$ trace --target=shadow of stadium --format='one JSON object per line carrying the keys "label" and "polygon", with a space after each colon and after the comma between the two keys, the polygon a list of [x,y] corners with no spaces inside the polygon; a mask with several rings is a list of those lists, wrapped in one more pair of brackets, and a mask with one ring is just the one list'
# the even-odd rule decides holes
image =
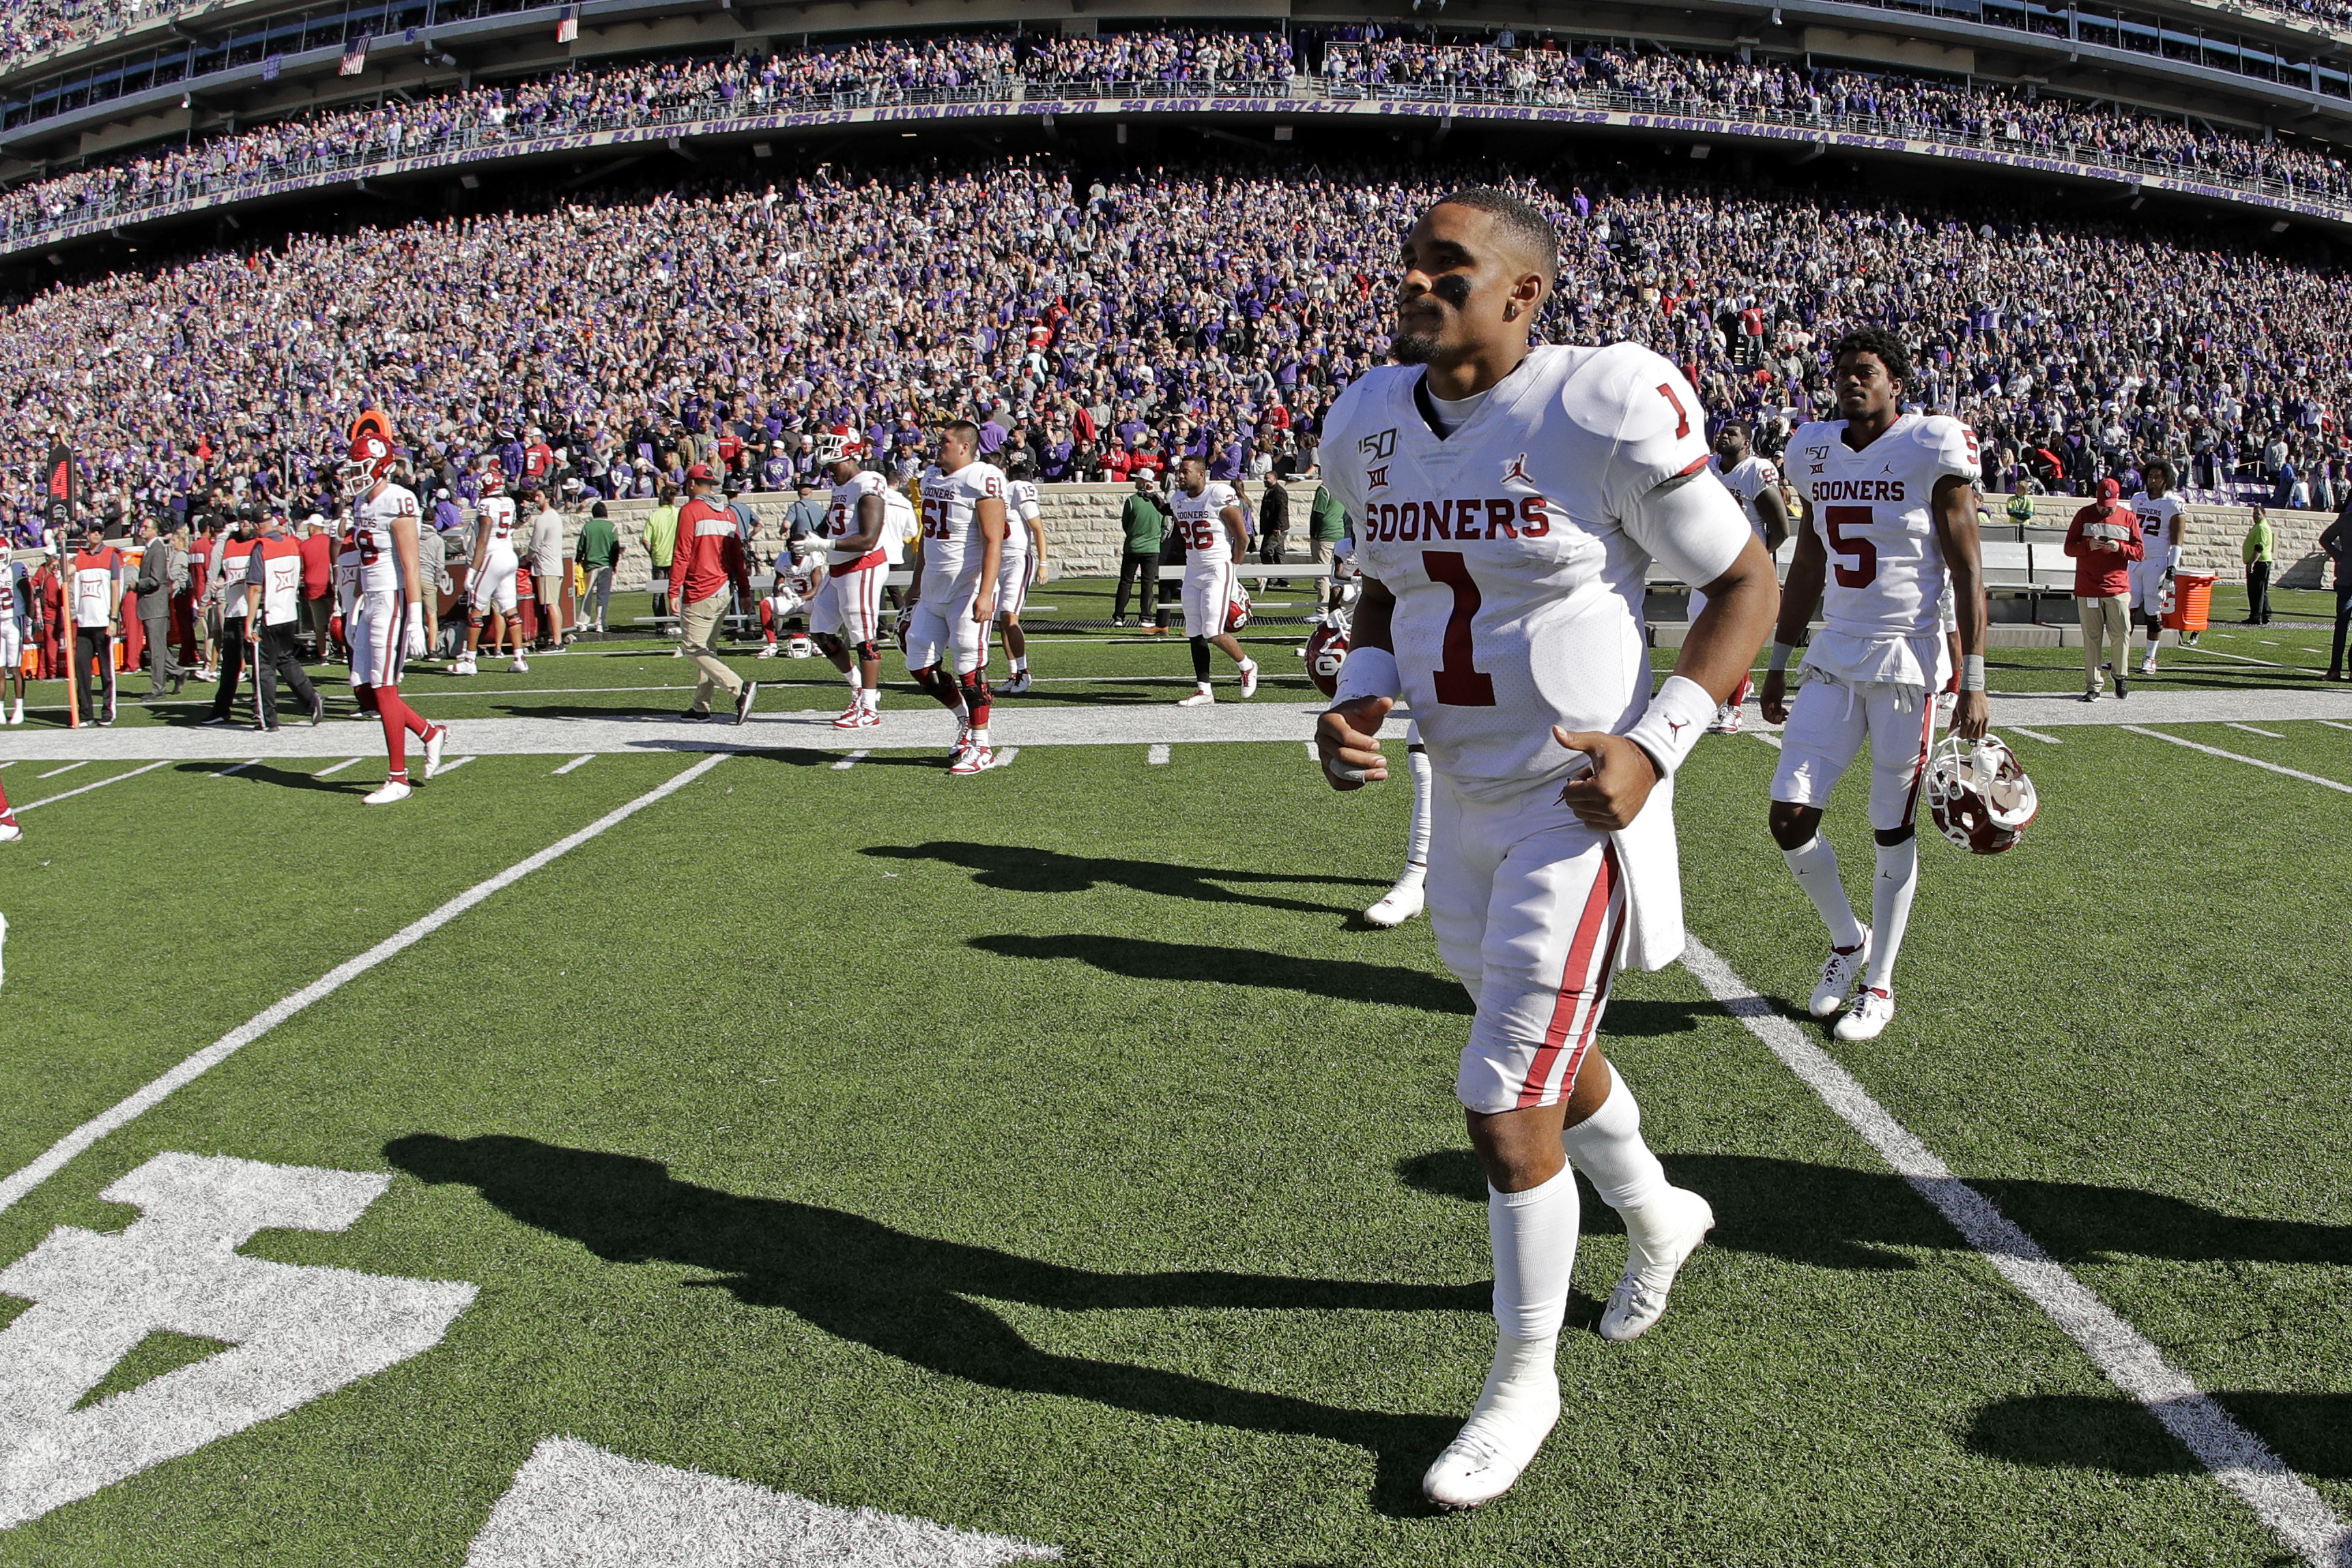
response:
{"label": "shadow of stadium", "polygon": [[1325,1439],[1370,1451],[1377,1464],[1370,1502],[1384,1514],[1421,1515],[1420,1475],[1457,1428],[1459,1417],[1351,1409],[1297,1397],[1235,1388],[1189,1375],[1053,1353],[1030,1343],[976,1297],[1069,1311],[1155,1308],[1328,1312],[1486,1312],[1489,1284],[1432,1285],[1289,1278],[1215,1271],[1113,1274],[1027,1259],[990,1248],[920,1237],[845,1212],[790,1201],[737,1195],[675,1179],[660,1162],[500,1135],[463,1138],[419,1133],[393,1140],[383,1152],[394,1166],[426,1183],[466,1185],[520,1223],[576,1241],[610,1264],[671,1263],[710,1272],[684,1288],[723,1288],[749,1306],[790,1311],[821,1330],[930,1371],[1006,1391],[1080,1399],[1150,1416]]}
{"label": "shadow of stadium", "polygon": [[[2122,1396],[2057,1395],[2009,1397],[1982,1406],[1970,1423],[1965,1444],[1972,1453],[2010,1463],[2042,1468],[2094,1469],[2137,1477],[2204,1474],[2204,1466],[2166,1431],[2150,1410]],[[2213,1396],[2242,1425],[2265,1440],[2286,1465],[2305,1476],[2336,1480],[2352,1479],[2352,1395],[2220,1391]]]}

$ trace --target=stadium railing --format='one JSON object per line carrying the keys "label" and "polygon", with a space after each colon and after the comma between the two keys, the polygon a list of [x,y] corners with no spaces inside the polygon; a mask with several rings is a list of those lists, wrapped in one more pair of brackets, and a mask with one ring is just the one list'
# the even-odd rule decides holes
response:
{"label": "stadium railing", "polygon": [[1800,141],[1900,154],[1952,157],[1982,163],[2168,191],[2298,214],[2352,228],[2352,179],[2336,192],[2130,157],[2075,143],[2032,144],[1989,131],[1977,136],[1877,117],[1821,115],[1589,89],[1564,90],[1356,84],[1299,76],[1284,82],[1182,84],[1155,81],[1028,83],[1011,78],[959,89],[835,93],[767,104],[729,103],[715,94],[672,99],[633,112],[596,110],[516,125],[471,125],[436,139],[423,152],[324,141],[305,156],[268,158],[250,168],[192,175],[87,199],[60,197],[58,207],[30,218],[13,214],[0,229],[0,256],[111,230],[124,224],[183,215],[323,186],[488,161],[656,141],[929,118],[1220,112],[1432,116],[1629,128],[1706,136]]}

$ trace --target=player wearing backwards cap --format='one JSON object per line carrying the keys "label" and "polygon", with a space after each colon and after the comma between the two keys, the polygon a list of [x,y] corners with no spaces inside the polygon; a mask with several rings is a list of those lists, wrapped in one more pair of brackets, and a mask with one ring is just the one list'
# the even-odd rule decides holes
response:
{"label": "player wearing backwards cap", "polygon": [[406,737],[413,733],[425,743],[425,781],[436,775],[449,732],[446,725],[429,725],[402,700],[398,688],[404,661],[423,655],[427,646],[418,560],[420,507],[415,493],[393,478],[403,462],[394,450],[390,421],[373,412],[354,422],[348,459],[338,471],[341,488],[355,508],[351,541],[359,559],[353,610],[345,623],[354,695],[363,712],[373,706],[383,727],[389,767],[385,784],[363,799],[372,806],[405,800],[412,792],[406,760]]}
{"label": "player wearing backwards cap", "polygon": [[851,683],[851,705],[832,722],[836,728],[862,728],[878,726],[879,631],[887,567],[888,486],[883,476],[862,465],[866,446],[853,427],[839,424],[817,436],[815,455],[835,486],[823,528],[829,549],[829,559],[814,601],[810,629],[819,647]]}
{"label": "player wearing backwards cap", "polygon": [[[1531,347],[1530,332],[1555,282],[1558,239],[1543,216],[1509,192],[1482,187],[1454,192],[1419,217],[1402,246],[1393,365],[1369,370],[1333,404],[1322,444],[1328,486],[1354,519],[1365,582],[1333,706],[1318,720],[1318,745],[1330,784],[1344,790],[1388,777],[1377,733],[1400,695],[1409,701],[1433,770],[1427,908],[1443,958],[1467,988],[1476,1009],[1455,1086],[1488,1184],[1497,1350],[1474,1413],[1423,1479],[1438,1507],[1474,1508],[1509,1490],[1561,1412],[1554,1362],[1579,1236],[1578,1172],[1623,1219],[1629,1258],[1599,1325],[1612,1341],[1641,1334],[1662,1316],[1674,1275],[1714,1222],[1706,1199],[1674,1186],[1640,1135],[1640,1111],[1622,1077],[1592,1049],[1615,967],[1664,967],[1685,947],[1671,794],[1674,775],[1761,645],[1778,597],[1769,557],[1708,465],[1698,400],[1673,364],[1641,346]],[[1643,573],[1653,559],[1709,595],[1670,676],[1653,696],[1642,611]]]}

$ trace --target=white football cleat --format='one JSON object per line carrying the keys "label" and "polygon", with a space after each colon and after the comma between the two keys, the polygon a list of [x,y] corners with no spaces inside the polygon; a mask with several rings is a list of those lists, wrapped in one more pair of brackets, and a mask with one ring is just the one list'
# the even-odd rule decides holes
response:
{"label": "white football cleat", "polygon": [[528,674],[530,669],[528,663],[521,655],[518,654],[512,660],[509,665],[510,673],[522,674]]}
{"label": "white football cleat", "polygon": [[2143,676],[2152,675],[2158,672],[2158,665],[2155,658],[2151,655],[2139,665],[2137,673]]}
{"label": "white football cleat", "polygon": [[1599,1332],[1603,1338],[1622,1343],[1637,1337],[1655,1324],[1666,1310],[1669,1291],[1681,1266],[1701,1244],[1716,1221],[1711,1207],[1702,1196],[1685,1189],[1670,1188],[1664,1197],[1636,1209],[1622,1211],[1629,1239],[1628,1261],[1600,1321]]}
{"label": "white football cleat", "polygon": [[859,721],[866,712],[859,702],[853,700],[852,706],[832,721],[832,727],[843,729],[861,727]]}
{"label": "white football cleat", "polygon": [[406,800],[413,792],[410,785],[403,780],[388,779],[378,789],[363,798],[364,803],[373,806]]}
{"label": "white football cleat", "polygon": [[1810,1014],[1820,1019],[1840,1011],[1845,1005],[1847,997],[1866,966],[1872,951],[1873,940],[1871,928],[1864,926],[1860,943],[1853,948],[1842,950],[1833,947],[1822,966],[1820,979],[1808,1002]]}
{"label": "white football cleat", "polygon": [[430,781],[440,769],[442,754],[450,733],[449,726],[438,725],[430,729],[425,738],[425,763],[422,778],[424,781]]}
{"label": "white football cleat", "polygon": [[24,722],[24,703],[22,699],[18,699],[12,704],[7,721],[10,726],[21,726]]}
{"label": "white football cleat", "polygon": [[1422,1480],[1424,1496],[1435,1508],[1451,1511],[1476,1508],[1507,1492],[1538,1452],[1559,1416],[1560,1403],[1557,1376],[1552,1364],[1553,1342],[1524,1342],[1498,1334],[1498,1347],[1478,1402],[1460,1432],[1431,1466]]}
{"label": "white football cleat", "polygon": [[1855,995],[1853,1004],[1838,1019],[1832,1030],[1835,1038],[1843,1041],[1864,1041],[1877,1038],[1891,1020],[1895,1009],[1889,991],[1865,987]]}
{"label": "white football cleat", "polygon": [[1393,928],[1420,915],[1423,911],[1425,872],[1409,869],[1381,899],[1363,912],[1363,918],[1371,925],[1385,928]]}
{"label": "white football cleat", "polygon": [[450,665],[448,673],[452,677],[467,677],[475,675],[478,672],[474,660],[469,657],[461,656]]}
{"label": "white football cleat", "polygon": [[961,749],[948,769],[950,776],[968,776],[990,769],[996,764],[992,748],[982,745],[970,744]]}
{"label": "white football cleat", "polygon": [[17,823],[10,822],[0,823],[0,842],[12,842],[23,839],[23,831]]}
{"label": "white football cleat", "polygon": [[1215,700],[1213,690],[1206,685],[1199,685],[1191,695],[1178,700],[1175,706],[1191,707],[1213,705]]}
{"label": "white football cleat", "polygon": [[1254,660],[1240,666],[1241,693],[1244,700],[1254,696],[1259,682],[1259,668]]}
{"label": "white football cleat", "polygon": [[755,658],[763,660],[775,658],[777,654],[777,646],[772,641],[764,644],[761,650],[755,654]]}
{"label": "white football cleat", "polygon": [[1727,703],[1719,705],[1714,720],[1706,727],[1706,733],[1734,735],[1740,733],[1742,726],[1742,713],[1737,706]]}

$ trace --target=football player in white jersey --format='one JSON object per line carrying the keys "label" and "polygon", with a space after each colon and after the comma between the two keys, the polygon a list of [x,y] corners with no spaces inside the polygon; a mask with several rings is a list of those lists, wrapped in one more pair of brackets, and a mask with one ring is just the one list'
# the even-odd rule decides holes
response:
{"label": "football player in white jersey", "polygon": [[[1751,432],[1745,421],[1727,422],[1715,438],[1711,464],[1727,490],[1738,500],[1748,519],[1769,552],[1777,551],[1788,535],[1788,517],[1780,488],[1781,476],[1772,462],[1750,450]],[[1742,724],[1742,706],[1750,694],[1751,682],[1744,677],[1737,692],[1722,706],[1708,728],[1710,733],[1738,734]],[[1706,605],[1705,592],[1694,586],[1690,594],[1688,618],[1694,622]]]}
{"label": "football player in white jersey", "polygon": [[494,465],[487,471],[484,491],[478,505],[477,533],[467,583],[468,623],[465,648],[449,674],[467,677],[478,674],[477,653],[487,615],[493,656],[504,646],[509,627],[513,636],[512,672],[527,674],[528,666],[523,655],[520,621],[517,614],[520,559],[515,538],[518,521],[517,501],[506,493],[501,471]]}
{"label": "football player in white jersey", "polygon": [[[14,702],[0,713],[0,723],[15,727],[23,723],[26,683],[23,656],[26,635],[34,610],[29,571],[22,560],[0,559],[0,691],[12,681],[15,691]],[[158,540],[149,548],[171,549],[170,540]]]}
{"label": "football player in white jersey", "polygon": [[351,651],[353,692],[363,710],[372,706],[382,720],[390,768],[385,784],[363,799],[370,805],[399,802],[412,794],[406,761],[406,737],[413,733],[425,743],[424,780],[436,775],[449,731],[446,725],[429,725],[404,702],[397,689],[404,660],[422,655],[426,646],[418,550],[421,509],[415,492],[394,479],[402,461],[394,450],[391,423],[373,411],[354,422],[348,459],[338,471],[342,491],[355,506],[352,541],[359,559],[356,599],[344,630]]}
{"label": "football player in white jersey", "polygon": [[[1902,413],[1913,370],[1901,340],[1881,328],[1858,328],[1840,340],[1832,364],[1838,419],[1801,425],[1785,454],[1809,516],[1790,564],[1760,708],[1767,721],[1787,725],[1771,795],[1769,828],[1797,881],[1826,924],[1832,948],[1809,1004],[1817,1018],[1842,1011],[1833,1033],[1845,1041],[1874,1039],[1893,1018],[1892,977],[1917,883],[1916,800],[1937,717],[1935,696],[1948,677],[1947,643],[1939,615],[1948,571],[1962,661],[1952,728],[1967,740],[1983,736],[1989,714],[1984,669],[1987,622],[1975,486],[1980,465],[1974,433],[1951,416]],[[1867,745],[1872,761],[1868,811],[1877,845],[1871,926],[1855,920],[1832,847],[1817,831],[1833,786]],[[1826,625],[1802,660],[1807,679],[1792,704],[1786,696],[1786,669],[1818,602]]]}
{"label": "football player in white jersey", "polygon": [[[1327,484],[1357,523],[1357,560],[1366,578],[1332,708],[1318,720],[1318,747],[1333,787],[1349,789],[1388,777],[1377,734],[1400,695],[1409,702],[1433,771],[1427,908],[1443,957],[1476,1007],[1455,1085],[1487,1182],[1498,1346],[1475,1411],[1423,1479],[1438,1507],[1472,1508],[1508,1490],[1559,1416],[1554,1358],[1578,1243],[1578,1171],[1623,1218],[1629,1258],[1600,1324],[1611,1340],[1632,1338],[1659,1320],[1675,1273],[1714,1223],[1706,1199],[1674,1186],[1639,1134],[1640,1113],[1628,1086],[1592,1047],[1616,967],[1664,967],[1685,947],[1671,801],[1673,775],[1761,646],[1778,599],[1769,558],[1708,465],[1697,398],[1675,367],[1643,347],[1530,347],[1529,336],[1555,278],[1558,240],[1543,216],[1507,191],[1457,190],[1422,215],[1402,244],[1394,365],[1369,370],[1332,405],[1321,447]],[[1642,612],[1643,575],[1652,559],[1710,594],[1669,678],[1654,696]]]}
{"label": "football player in white jersey", "polygon": [[1024,632],[1020,618],[1028,589],[1043,573],[1046,550],[1033,460],[1024,452],[1013,457],[1007,469],[1007,529],[997,593],[997,612],[1009,661],[1010,675],[1002,690],[1003,695],[1023,695],[1032,687]]}
{"label": "football player in white jersey", "polygon": [[838,425],[819,434],[815,445],[820,465],[835,484],[823,529],[829,556],[811,603],[810,630],[819,648],[847,678],[851,690],[849,706],[832,722],[835,728],[853,729],[878,727],[879,636],[883,591],[887,573],[890,492],[884,476],[864,466],[866,444],[853,426]]}
{"label": "football player in white jersey", "polygon": [[2141,533],[2143,558],[2129,567],[2130,611],[2143,616],[2147,633],[2147,648],[2138,674],[2155,675],[2162,625],[2164,591],[2178,568],[2181,553],[2183,502],[2169,493],[2174,476],[2170,465],[2160,460],[2147,465],[2145,488],[2130,499]]}
{"label": "football player in white jersey", "polygon": [[1179,459],[1176,485],[1170,496],[1171,526],[1185,549],[1185,573],[1181,586],[1181,604],[1196,683],[1194,693],[1180,700],[1178,706],[1195,706],[1213,705],[1209,651],[1213,644],[1236,663],[1243,698],[1254,696],[1260,671],[1227,629],[1239,587],[1234,565],[1247,553],[1249,513],[1232,485],[1208,480],[1206,458],[1193,454]]}
{"label": "football player in white jersey", "polygon": [[905,655],[914,682],[960,716],[960,733],[950,756],[950,774],[968,777],[995,765],[990,733],[991,696],[986,678],[989,631],[994,613],[1007,527],[1006,480],[997,466],[978,460],[979,429],[971,421],[958,420],[946,426],[938,442],[938,461],[921,476],[921,521],[916,580],[906,611]]}

